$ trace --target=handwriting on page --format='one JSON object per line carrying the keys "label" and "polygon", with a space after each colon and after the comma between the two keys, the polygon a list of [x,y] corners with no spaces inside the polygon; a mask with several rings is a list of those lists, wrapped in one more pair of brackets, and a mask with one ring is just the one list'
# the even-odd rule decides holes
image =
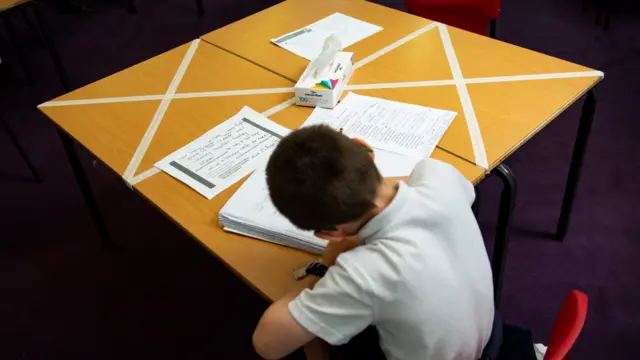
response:
{"label": "handwriting on page", "polygon": [[268,156],[280,140],[289,130],[271,121],[248,107],[244,107],[240,112],[209,131],[202,136],[157,163],[157,167],[180,180],[210,199],[255,169],[257,163]]}
{"label": "handwriting on page", "polygon": [[[421,157],[417,156],[407,156],[376,148],[375,151],[375,163],[383,177],[393,177],[408,176]],[[333,110],[316,107],[312,113],[305,122],[302,127],[324,124],[329,126],[338,130],[340,127],[337,122],[333,118]]]}
{"label": "handwriting on page", "polygon": [[422,144],[425,137],[420,130],[429,114],[413,113],[392,108],[385,108],[376,103],[372,103],[360,109],[348,110],[338,115],[339,124],[349,135],[368,139],[376,142],[396,144],[411,149],[419,148]]}
{"label": "handwriting on page", "polygon": [[277,145],[279,138],[262,131],[241,119],[235,121],[232,127],[203,141],[200,146],[189,151],[175,160],[182,165],[191,169],[197,174],[206,178],[213,178],[226,179],[244,165],[265,153],[271,151]]}

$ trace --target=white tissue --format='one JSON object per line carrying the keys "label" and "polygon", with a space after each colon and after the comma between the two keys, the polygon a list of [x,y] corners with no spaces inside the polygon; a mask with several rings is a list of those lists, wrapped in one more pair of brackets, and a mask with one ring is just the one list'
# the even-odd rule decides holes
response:
{"label": "white tissue", "polygon": [[322,74],[327,71],[336,55],[342,48],[341,42],[339,38],[334,34],[333,34],[326,38],[321,53],[313,61],[311,65],[313,70],[312,71],[312,75],[317,78],[321,77]]}

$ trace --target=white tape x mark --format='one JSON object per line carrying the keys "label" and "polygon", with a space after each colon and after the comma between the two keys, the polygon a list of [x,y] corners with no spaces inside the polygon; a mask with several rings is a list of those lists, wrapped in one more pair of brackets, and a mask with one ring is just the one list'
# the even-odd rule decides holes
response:
{"label": "white tape x mark", "polygon": [[142,139],[123,175],[123,177],[130,185],[130,180],[134,175],[156,132],[166,112],[171,101],[171,97],[167,97],[174,95],[188,67],[200,41],[199,39],[192,41],[192,42],[176,72],[172,81],[168,89]]}

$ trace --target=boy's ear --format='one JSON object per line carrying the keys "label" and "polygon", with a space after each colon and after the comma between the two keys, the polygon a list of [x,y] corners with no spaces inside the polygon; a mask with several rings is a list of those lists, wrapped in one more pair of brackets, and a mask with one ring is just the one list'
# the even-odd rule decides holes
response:
{"label": "boy's ear", "polygon": [[337,230],[329,230],[331,231],[325,230],[315,231],[315,236],[330,241],[339,241],[343,239],[346,235],[343,229],[342,229],[338,227]]}

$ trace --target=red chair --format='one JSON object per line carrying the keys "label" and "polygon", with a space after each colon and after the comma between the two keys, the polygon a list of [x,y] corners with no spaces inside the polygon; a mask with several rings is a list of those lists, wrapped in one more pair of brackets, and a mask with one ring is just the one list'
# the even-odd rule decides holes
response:
{"label": "red chair", "polygon": [[487,35],[487,27],[488,23],[490,27],[489,35],[495,39],[495,20],[498,18],[500,9],[500,0],[405,0],[405,6],[410,13],[482,35]]}
{"label": "red chair", "polygon": [[569,359],[569,353],[580,333],[583,327],[586,317],[588,305],[588,296],[580,291],[572,290],[565,299],[555,321],[551,334],[547,350],[544,359],[547,360],[558,360]]}

